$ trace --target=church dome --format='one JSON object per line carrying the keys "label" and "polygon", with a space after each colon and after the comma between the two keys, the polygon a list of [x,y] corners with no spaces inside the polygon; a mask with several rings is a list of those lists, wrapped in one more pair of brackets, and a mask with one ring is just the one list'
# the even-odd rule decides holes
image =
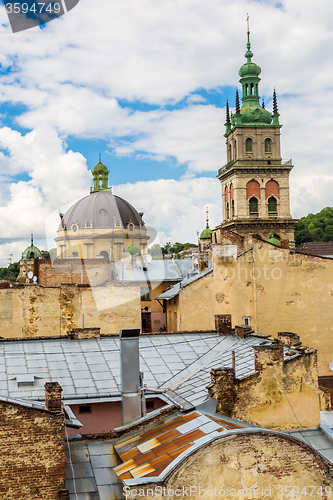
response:
{"label": "church dome", "polygon": [[142,218],[142,214],[138,213],[134,207],[127,201],[115,195],[110,191],[95,191],[80,200],[70,207],[62,219],[59,230],[64,229],[64,225],[67,230],[72,229],[75,231],[75,226],[81,229],[91,226],[96,229],[105,229],[120,225],[126,227],[130,224],[139,227],[144,225]]}
{"label": "church dome", "polygon": [[41,251],[36,247],[32,244],[23,251],[22,255],[22,259],[32,259],[41,257],[42,255]]}

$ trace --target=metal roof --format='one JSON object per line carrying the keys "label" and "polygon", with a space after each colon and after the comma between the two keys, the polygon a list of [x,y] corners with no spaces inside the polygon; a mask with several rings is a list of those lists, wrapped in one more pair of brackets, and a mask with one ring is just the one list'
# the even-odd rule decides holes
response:
{"label": "metal roof", "polygon": [[212,272],[213,268],[209,268],[204,271],[200,273],[195,272],[193,273],[189,273],[189,275],[184,278],[181,282],[174,285],[164,292],[157,297],[156,296],[155,300],[171,300],[171,299],[179,294],[181,289],[185,287],[195,281],[203,277]]}
{"label": "metal roof", "polygon": [[113,469],[120,462],[114,450],[112,441],[100,441],[98,442],[68,442],[66,448],[66,487],[69,491],[70,496],[70,500],[115,500],[123,498],[122,485],[115,473]]}
{"label": "metal roof", "polygon": [[[57,339],[6,341],[0,342],[0,396],[24,399],[45,399],[44,382],[56,381],[61,385],[67,404],[89,398],[95,401],[101,401],[111,397],[121,398],[119,337],[103,337],[80,340]],[[200,404],[207,396],[206,386],[210,381],[210,371],[212,367],[231,366],[232,350],[236,353],[236,377],[247,376],[254,372],[254,356],[252,346],[263,343],[262,338],[252,337],[241,339],[232,335],[220,335],[213,333],[184,334],[142,335],[140,339],[140,369],[144,374],[144,382],[150,390],[159,389],[172,389],[170,401],[176,401],[184,408],[184,400],[191,405]],[[34,375],[34,385],[18,384],[17,376],[25,378]],[[299,353],[285,348],[285,352],[289,351],[288,360]],[[162,398],[168,400],[168,393]]]}
{"label": "metal roof", "polygon": [[[129,282],[161,282],[165,281],[174,282],[181,281],[192,269],[192,259],[164,260],[152,260],[150,264],[146,265],[138,258],[136,264],[136,269],[132,269],[132,266],[130,262],[124,262],[118,261],[115,263],[117,275],[120,282],[128,283]],[[147,269],[145,272],[143,268]]]}

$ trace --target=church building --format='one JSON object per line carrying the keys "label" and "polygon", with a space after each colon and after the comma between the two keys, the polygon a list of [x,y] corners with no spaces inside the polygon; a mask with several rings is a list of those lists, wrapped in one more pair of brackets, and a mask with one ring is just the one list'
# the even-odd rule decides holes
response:
{"label": "church building", "polygon": [[108,186],[109,169],[100,161],[92,171],[94,185],[89,195],[78,201],[68,209],[65,214],[60,214],[61,222],[55,239],[57,246],[57,257],[62,259],[73,258],[89,259],[102,258],[113,260],[121,260],[124,252],[143,254],[147,253],[147,242],[149,238],[143,219],[143,213],[138,211],[128,202],[112,193],[112,188]]}
{"label": "church building", "polygon": [[227,163],[219,169],[217,178],[221,181],[222,193],[223,220],[219,228],[237,233],[243,236],[251,233],[258,235],[267,241],[271,236],[280,241],[287,240],[286,246],[294,246],[294,230],[297,220],[292,219],[290,212],[289,176],[292,167],[291,160],[282,163],[280,140],[280,126],[276,94],[274,89],[273,100],[273,110],[272,114],[259,101],[259,87],[261,68],[252,61],[253,54],[251,50],[249,29],[248,28],[247,39],[246,63],[241,66],[239,72],[242,89],[242,107],[236,90],[236,106],[235,113],[230,113],[229,106],[227,102],[225,132],[227,152]]}

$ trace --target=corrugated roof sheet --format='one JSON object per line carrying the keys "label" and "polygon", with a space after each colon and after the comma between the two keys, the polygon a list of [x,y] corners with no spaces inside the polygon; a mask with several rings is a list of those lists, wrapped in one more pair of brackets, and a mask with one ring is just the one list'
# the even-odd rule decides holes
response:
{"label": "corrugated roof sheet", "polygon": [[304,244],[304,245],[301,249],[301,250],[305,250],[311,254],[314,255],[320,256],[333,257],[333,242],[308,242]]}

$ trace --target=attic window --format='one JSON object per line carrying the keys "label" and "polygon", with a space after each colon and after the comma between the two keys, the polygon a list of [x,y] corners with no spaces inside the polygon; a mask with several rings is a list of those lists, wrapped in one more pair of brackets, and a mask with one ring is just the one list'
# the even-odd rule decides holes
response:
{"label": "attic window", "polygon": [[18,387],[32,386],[34,385],[35,375],[23,374],[22,375],[18,375],[15,377],[17,382]]}

